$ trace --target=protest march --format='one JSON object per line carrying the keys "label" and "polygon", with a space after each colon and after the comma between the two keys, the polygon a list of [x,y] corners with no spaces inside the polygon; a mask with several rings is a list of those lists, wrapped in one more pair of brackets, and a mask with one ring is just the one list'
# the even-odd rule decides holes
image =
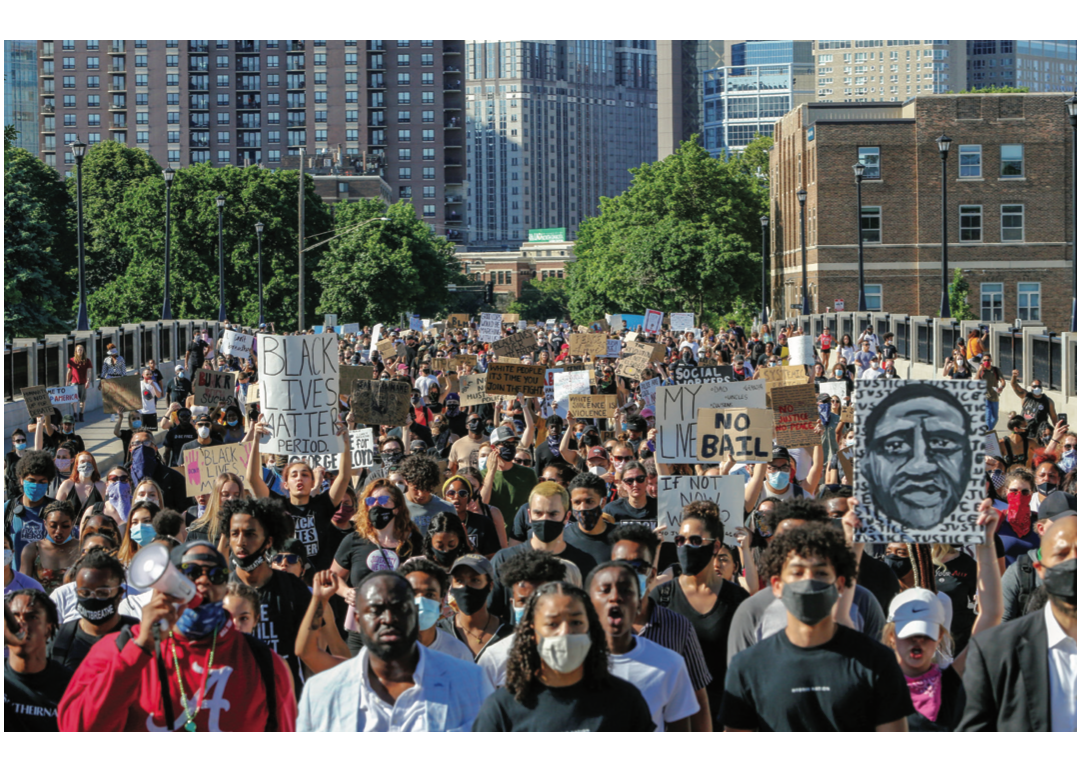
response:
{"label": "protest march", "polygon": [[[710,327],[700,315],[640,308],[587,326],[488,312],[437,319],[413,314],[398,326],[325,323],[325,330],[284,334],[232,324],[194,337],[166,386],[149,364],[136,378],[102,373],[98,384],[125,456],[104,471],[75,432],[93,373],[79,347],[65,386],[23,389],[32,424],[15,430],[5,462],[5,728],[9,731],[910,731],[1076,731],[1076,437],[1037,381],[1027,390],[1004,378],[980,344],[955,350],[953,367],[973,372],[912,379],[895,367],[891,335],[833,354],[830,341],[781,322]],[[1010,383],[1022,410],[999,415],[999,394]],[[125,362],[112,348],[105,369]]]}

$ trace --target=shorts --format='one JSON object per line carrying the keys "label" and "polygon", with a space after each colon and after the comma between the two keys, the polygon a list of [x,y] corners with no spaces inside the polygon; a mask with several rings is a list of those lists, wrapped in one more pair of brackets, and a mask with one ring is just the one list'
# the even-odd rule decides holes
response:
{"label": "shorts", "polygon": [[142,427],[152,430],[158,430],[158,415],[155,413],[152,414],[148,413],[141,413],[142,419]]}
{"label": "shorts", "polygon": [[86,384],[77,384],[77,393],[79,402],[85,404],[86,400]]}

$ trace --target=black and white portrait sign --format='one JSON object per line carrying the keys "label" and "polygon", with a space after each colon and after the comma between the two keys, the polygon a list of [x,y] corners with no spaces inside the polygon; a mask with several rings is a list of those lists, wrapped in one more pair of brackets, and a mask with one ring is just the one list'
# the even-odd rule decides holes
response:
{"label": "black and white portrait sign", "polygon": [[984,472],[985,382],[974,380],[916,380],[876,379],[859,382],[854,395],[855,449],[855,491],[862,523],[856,540],[874,543],[890,542],[972,544],[984,541],[984,530],[976,525],[979,504],[983,498]]}

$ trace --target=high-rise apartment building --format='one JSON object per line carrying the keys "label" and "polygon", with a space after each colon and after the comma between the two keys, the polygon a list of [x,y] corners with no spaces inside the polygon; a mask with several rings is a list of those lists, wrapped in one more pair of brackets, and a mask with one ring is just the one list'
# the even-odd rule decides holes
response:
{"label": "high-rise apartment building", "polygon": [[1075,90],[1076,78],[1076,40],[970,40],[965,42],[967,47],[967,88],[1006,87],[1028,87],[1031,92],[1069,92]]}
{"label": "high-rise apartment building", "polygon": [[15,145],[34,154],[38,154],[38,109],[37,40],[4,40],[4,126],[13,125],[18,132]]}
{"label": "high-rise apartment building", "polygon": [[39,46],[41,159],[61,172],[73,170],[73,157],[63,147],[79,139],[90,145],[109,139],[148,151],[160,164],[178,167],[207,161],[215,166],[261,164],[270,168],[286,166],[298,153],[335,155],[342,173],[379,173],[391,187],[393,200],[412,199],[418,214],[440,234],[462,241],[464,161],[462,72],[463,40],[41,40]]}
{"label": "high-rise apartment building", "polygon": [[682,141],[687,140],[693,135],[702,135],[704,118],[703,82],[706,71],[728,65],[732,47],[744,40],[657,40],[656,45],[657,55],[658,159],[663,159],[676,151]]}
{"label": "high-rise apartment building", "polygon": [[654,41],[572,40],[476,40],[467,42],[466,60],[467,148],[467,211],[469,244],[488,249],[513,249],[527,239],[528,229],[565,228],[572,239],[582,218],[597,213],[599,197],[621,194],[632,181],[628,169],[656,159],[656,78]]}

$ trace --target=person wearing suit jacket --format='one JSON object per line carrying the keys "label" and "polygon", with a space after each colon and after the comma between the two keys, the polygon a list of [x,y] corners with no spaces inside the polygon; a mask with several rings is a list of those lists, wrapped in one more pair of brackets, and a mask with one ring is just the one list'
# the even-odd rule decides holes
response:
{"label": "person wearing suit jacket", "polygon": [[1005,623],[976,636],[971,640],[963,678],[967,696],[965,712],[958,727],[958,731],[1076,731],[1076,629],[1076,520],[1073,511],[1069,517],[1058,519],[1043,539],[1035,569],[1044,582],[1048,603],[1044,609]]}

